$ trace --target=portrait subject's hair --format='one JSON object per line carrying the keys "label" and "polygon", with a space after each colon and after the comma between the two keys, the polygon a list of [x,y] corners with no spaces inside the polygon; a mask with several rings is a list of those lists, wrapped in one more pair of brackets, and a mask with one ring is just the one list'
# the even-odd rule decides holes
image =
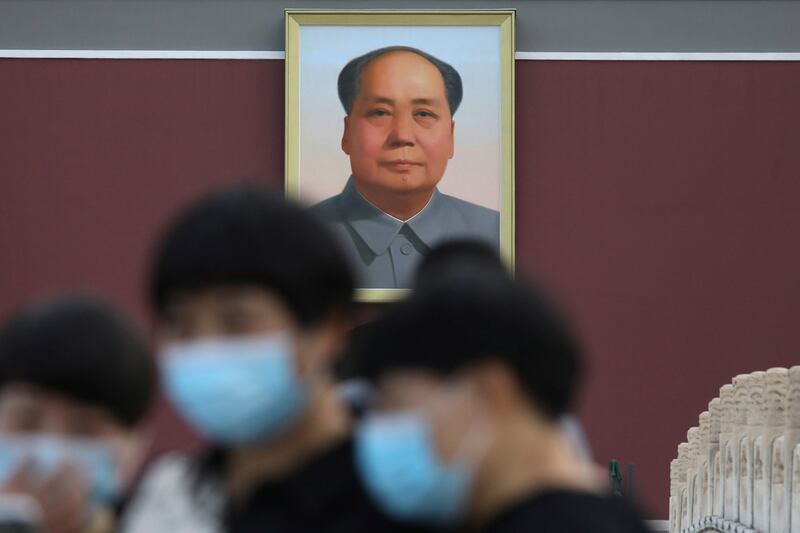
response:
{"label": "portrait subject's hair", "polygon": [[50,300],[28,306],[11,317],[0,332],[0,389],[13,384],[25,384],[103,409],[123,425],[132,427],[145,416],[155,392],[155,365],[144,339],[125,319],[103,303],[89,297],[73,296]]}
{"label": "portrait subject's hair", "polygon": [[422,57],[434,65],[442,76],[451,116],[455,114],[462,100],[463,94],[462,80],[457,70],[447,63],[419,49],[406,46],[391,46],[374,50],[350,60],[341,71],[338,78],[338,96],[348,116],[352,109],[353,103],[359,92],[361,72],[373,60],[388,53],[397,52],[410,52]]}
{"label": "portrait subject's hair", "polygon": [[430,276],[415,291],[409,299],[396,305],[382,318],[370,324],[361,335],[357,357],[363,375],[375,380],[394,371],[405,369],[429,371],[443,378],[483,361],[498,361],[508,366],[523,392],[534,406],[552,420],[570,409],[580,373],[580,354],[577,344],[566,323],[550,301],[533,285],[514,280],[495,264],[457,266],[454,262],[449,268],[436,271],[436,279]]}
{"label": "portrait subject's hair", "polygon": [[311,213],[265,190],[253,186],[239,185],[212,194],[191,205],[169,226],[157,248],[150,280],[151,301],[157,312],[162,315],[168,302],[176,294],[223,286],[254,285],[265,289],[278,296],[302,326],[310,325],[338,310],[349,308],[354,288],[354,278],[333,234]]}

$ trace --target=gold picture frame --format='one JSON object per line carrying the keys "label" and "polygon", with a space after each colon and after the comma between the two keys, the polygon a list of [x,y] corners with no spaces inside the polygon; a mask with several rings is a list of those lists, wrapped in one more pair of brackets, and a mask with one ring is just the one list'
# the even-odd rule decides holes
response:
{"label": "gold picture frame", "polygon": [[[285,16],[285,190],[287,197],[304,201],[301,191],[301,74],[302,67],[301,40],[304,32],[323,27],[347,27],[351,39],[355,37],[356,27],[371,28],[382,26],[394,28],[411,26],[429,29],[461,27],[490,28],[492,36],[497,35],[497,69],[499,76],[497,83],[499,95],[497,104],[499,132],[497,136],[500,146],[491,148],[497,153],[499,189],[496,200],[499,217],[499,251],[513,272],[515,251],[515,216],[514,211],[515,155],[514,94],[515,10],[304,10],[286,9]],[[403,298],[408,289],[388,288],[358,288],[355,299],[362,302],[385,302]]]}

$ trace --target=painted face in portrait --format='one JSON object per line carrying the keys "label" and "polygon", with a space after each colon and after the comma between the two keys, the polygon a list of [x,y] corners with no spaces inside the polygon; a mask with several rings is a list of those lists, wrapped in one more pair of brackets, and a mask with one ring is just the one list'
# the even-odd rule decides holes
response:
{"label": "painted face in portrait", "polygon": [[443,77],[436,67],[426,59],[411,52],[400,51],[387,53],[373,60],[364,67],[360,77],[359,90],[349,115],[345,119],[342,149],[350,157],[351,167],[357,189],[368,199],[379,205],[386,195],[430,195],[443,176],[448,162],[454,155],[454,124],[448,104]]}

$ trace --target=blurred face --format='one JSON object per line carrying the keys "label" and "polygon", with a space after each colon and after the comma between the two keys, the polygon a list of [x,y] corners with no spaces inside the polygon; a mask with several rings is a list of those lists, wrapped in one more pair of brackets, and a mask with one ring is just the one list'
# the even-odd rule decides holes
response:
{"label": "blurred face", "polygon": [[431,193],[443,176],[449,159],[454,155],[454,124],[449,108],[442,76],[434,65],[419,55],[409,52],[390,52],[373,60],[362,70],[358,92],[349,115],[346,119],[341,148],[350,158],[352,172],[357,189],[369,197],[369,191],[390,192],[400,194]]}
{"label": "blurred face", "polygon": [[162,342],[161,373],[166,392],[179,413],[202,435],[219,445],[242,449],[267,445],[281,439],[303,439],[306,416],[316,399],[321,398],[328,385],[329,358],[337,352],[339,337],[334,318],[308,327],[300,323],[281,298],[271,291],[255,286],[217,286],[173,295],[165,310],[161,331]]}
{"label": "blurred face", "polygon": [[290,311],[277,296],[267,290],[257,287],[219,287],[175,295],[167,305],[160,331],[161,337],[164,341],[189,341],[209,337],[242,336],[272,334],[297,329],[298,325]]}
{"label": "blurred face", "polygon": [[311,328],[303,328],[281,298],[272,292],[257,286],[220,286],[178,294],[168,302],[160,329],[160,339],[162,343],[185,342],[208,339],[255,337],[267,335],[288,335],[293,340],[295,364],[300,375],[307,375],[324,369],[334,349],[326,336]]}
{"label": "blurred face", "polygon": [[471,440],[481,448],[488,444],[491,436],[492,428],[486,407],[469,375],[459,376],[444,380],[424,371],[403,370],[395,372],[380,380],[376,408],[382,412],[405,411],[423,412],[430,423],[439,458],[446,462],[455,459],[459,454],[464,452],[463,446],[467,440]]}
{"label": "blurred face", "polygon": [[61,439],[99,443],[110,451],[120,488],[124,492],[132,483],[138,470],[147,447],[148,436],[143,428],[130,428],[122,424],[107,410],[55,393],[22,383],[5,386],[0,394],[0,437],[34,437],[41,436]]}
{"label": "blurred face", "polygon": [[7,387],[0,394],[0,434],[13,435],[33,433],[44,433],[73,438],[112,438],[124,436],[128,433],[125,427],[118,423],[109,412],[98,407],[80,402],[54,393],[50,393],[29,385],[20,384]]}

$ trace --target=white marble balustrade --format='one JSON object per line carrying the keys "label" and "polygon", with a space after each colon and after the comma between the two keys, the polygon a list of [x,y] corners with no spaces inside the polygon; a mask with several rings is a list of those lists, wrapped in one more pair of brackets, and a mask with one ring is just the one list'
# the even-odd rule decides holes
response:
{"label": "white marble balustrade", "polygon": [[708,410],[699,415],[698,425],[687,430],[687,442],[679,444],[677,458],[670,463],[670,494],[669,509],[671,533],[696,533],[710,531],[753,533],[800,533],[800,365],[790,369],[778,368],[738,375],[720,389],[720,396],[709,401]]}

